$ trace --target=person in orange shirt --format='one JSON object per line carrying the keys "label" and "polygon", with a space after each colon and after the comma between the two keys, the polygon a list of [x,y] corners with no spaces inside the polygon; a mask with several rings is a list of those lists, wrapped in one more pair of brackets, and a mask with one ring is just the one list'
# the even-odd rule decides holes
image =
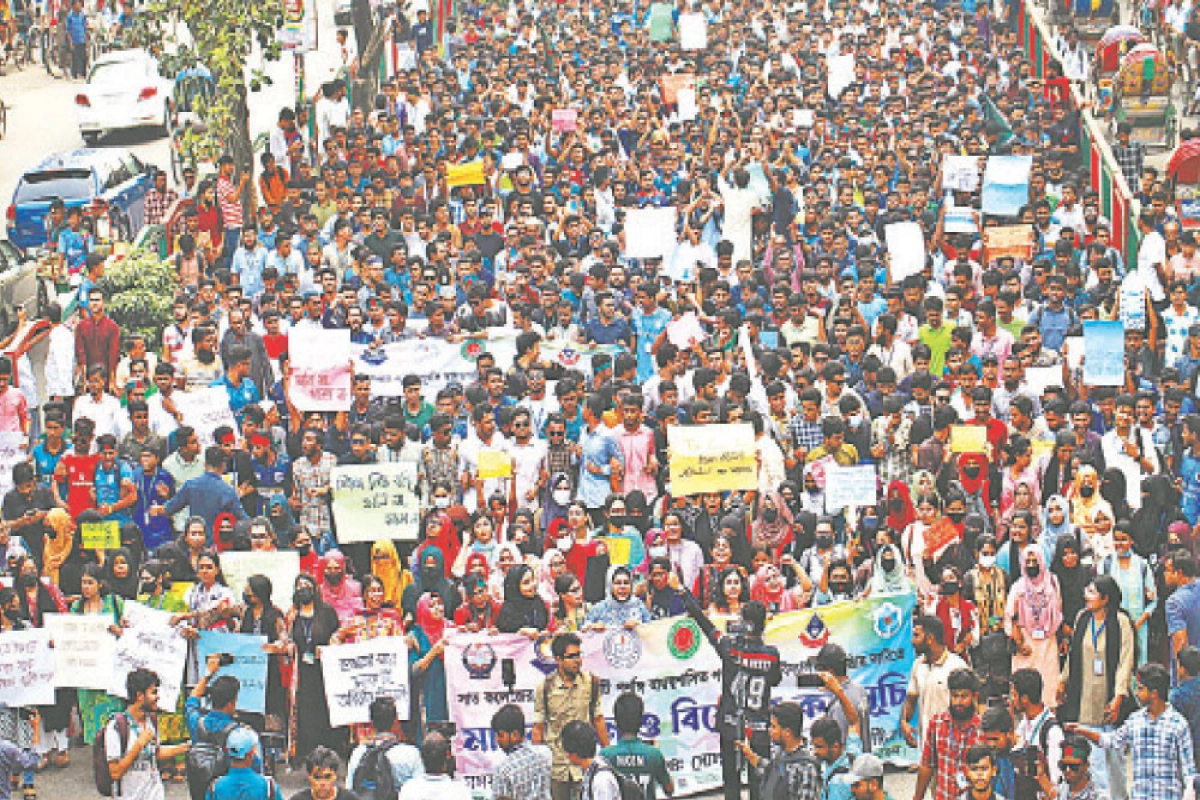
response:
{"label": "person in orange shirt", "polygon": [[286,197],[289,180],[288,172],[282,167],[277,165],[273,156],[269,151],[262,153],[260,159],[262,167],[262,172],[259,177],[259,192],[262,202],[276,215]]}

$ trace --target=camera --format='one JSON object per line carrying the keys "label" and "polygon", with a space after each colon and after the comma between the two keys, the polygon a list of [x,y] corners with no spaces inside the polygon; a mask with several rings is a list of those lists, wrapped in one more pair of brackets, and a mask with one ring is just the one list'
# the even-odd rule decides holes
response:
{"label": "camera", "polygon": [[826,685],[818,674],[810,672],[806,672],[797,674],[796,684],[800,688],[822,688]]}
{"label": "camera", "polygon": [[235,661],[234,656],[229,653],[218,653],[219,661],[219,665],[222,667],[227,667],[233,665]]}
{"label": "camera", "polygon": [[752,626],[744,620],[740,619],[736,619],[728,622],[726,628],[727,634],[733,637],[742,637],[751,635],[753,632]]}
{"label": "camera", "polygon": [[1010,759],[1016,774],[1023,777],[1036,780],[1040,769],[1040,754],[1037,748],[1032,745],[1027,747],[1012,751]]}

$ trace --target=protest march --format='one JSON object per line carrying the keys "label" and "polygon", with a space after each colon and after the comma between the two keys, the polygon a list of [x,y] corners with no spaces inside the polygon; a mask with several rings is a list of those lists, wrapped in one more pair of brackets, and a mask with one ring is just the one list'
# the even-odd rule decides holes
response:
{"label": "protest march", "polygon": [[[341,70],[284,108],[250,164],[226,154],[154,181],[145,209],[164,256],[95,247],[75,211],[50,207],[44,221],[54,291],[0,343],[0,794],[36,794],[37,775],[92,756],[98,791],[118,800],[163,800],[167,786],[186,783],[193,800],[276,797],[275,775],[296,769],[311,783],[301,800],[641,800],[719,792],[727,800],[888,800],[900,775],[915,781],[914,800],[1172,800],[1193,795],[1200,764],[1200,255],[1175,185],[1092,99],[1090,46],[1026,1],[737,2],[490,1],[468,4],[312,3],[313,13],[339,13]],[[1173,81],[1193,79],[1190,6],[1174,0],[1126,11],[1134,34],[1172,51]],[[114,275],[136,287],[142,258],[157,262],[159,299],[132,314]]]}

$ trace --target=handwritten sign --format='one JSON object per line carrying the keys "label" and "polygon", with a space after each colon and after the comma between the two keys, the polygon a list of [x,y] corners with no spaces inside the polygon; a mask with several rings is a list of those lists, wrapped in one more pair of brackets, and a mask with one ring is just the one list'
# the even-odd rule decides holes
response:
{"label": "handwritten sign", "polygon": [[667,337],[669,341],[681,350],[689,350],[695,345],[703,341],[706,336],[705,332],[695,312],[690,311],[667,325]]}
{"label": "handwritten sign", "polygon": [[552,127],[554,132],[563,133],[567,133],[575,131],[578,126],[578,113],[577,109],[571,108],[555,109],[552,112]]}
{"label": "handwritten sign", "polygon": [[942,184],[944,189],[949,190],[968,192],[975,192],[979,186],[980,178],[978,157],[972,156],[947,155],[942,158]]}
{"label": "handwritten sign", "polygon": [[330,721],[334,727],[369,722],[369,705],[379,696],[393,697],[401,719],[407,719],[410,706],[408,650],[403,637],[380,637],[351,644],[326,646],[322,651],[321,662]]}
{"label": "handwritten sign", "polygon": [[415,462],[403,461],[394,463],[371,465],[349,465],[334,467],[330,481],[333,488],[332,509],[337,528],[337,537],[340,543],[371,542],[381,539],[416,541],[419,530],[421,507],[417,484],[417,466]]}
{"label": "handwritten sign", "polygon": [[264,576],[271,581],[272,591],[272,604],[285,611],[292,605],[292,596],[295,580],[300,571],[299,553],[292,551],[264,552],[243,552],[227,551],[220,554],[221,567],[227,583],[237,597],[241,596],[249,578],[256,575]]}
{"label": "handwritten sign", "polygon": [[1008,257],[1020,260],[1028,260],[1031,256],[1034,238],[1032,226],[1027,225],[991,226],[984,229],[984,238],[985,258],[989,262]]}
{"label": "handwritten sign", "polygon": [[951,425],[950,448],[952,453],[988,453],[987,429],[983,426],[975,425]]}
{"label": "handwritten sign", "polygon": [[206,447],[214,444],[213,433],[218,427],[227,426],[237,431],[237,424],[229,404],[229,396],[225,388],[218,386],[212,386],[185,392],[175,392],[170,396],[182,417],[196,430],[202,444]]}
{"label": "handwritten sign", "polygon": [[678,93],[680,89],[685,88],[695,89],[696,77],[694,73],[674,73],[660,76],[660,83],[664,103],[668,105],[676,105],[678,101]]}
{"label": "handwritten sign", "polygon": [[318,330],[295,328],[289,334],[289,352],[292,371],[289,388],[290,396],[297,408],[303,411],[335,412],[347,410],[351,403],[352,376],[350,330]]}
{"label": "handwritten sign", "polygon": [[491,448],[480,448],[478,455],[478,474],[481,479],[503,478],[512,477],[512,461],[510,456],[502,450]]}
{"label": "handwritten sign", "polygon": [[107,629],[117,621],[111,615],[55,614],[45,614],[45,625],[54,644],[55,672],[55,688],[79,688],[105,690],[109,688],[115,644],[115,638]]}
{"label": "handwritten sign", "polygon": [[201,631],[197,643],[198,662],[204,666],[209,654],[226,653],[233,656],[234,664],[218,669],[217,675],[231,675],[239,679],[240,687],[236,710],[254,713],[265,713],[268,654],[261,648],[267,641],[267,637],[259,635],[221,632],[217,631]]}
{"label": "handwritten sign", "polygon": [[110,521],[86,523],[79,524],[82,548],[106,550],[117,549],[121,546],[119,524],[116,520]]}
{"label": "handwritten sign", "polygon": [[699,51],[708,49],[708,26],[706,17],[701,13],[686,13],[679,15],[677,23],[681,49],[685,51]]}
{"label": "handwritten sign", "polygon": [[52,705],[54,701],[55,655],[51,645],[50,631],[43,627],[28,630],[7,632],[0,635],[0,706],[15,708],[25,706]]}
{"label": "handwritten sign", "polygon": [[672,495],[679,497],[706,492],[752,490],[757,487],[757,465],[753,428],[747,423],[699,426],[672,426],[667,429],[671,455],[669,468]]}
{"label": "handwritten sign", "polygon": [[991,215],[1015,217],[1029,201],[1029,185],[1033,158],[1029,155],[1016,155],[1012,156],[990,156],[985,167],[982,185],[981,206],[984,213]]}
{"label": "handwritten sign", "polygon": [[876,505],[878,483],[875,464],[870,464],[845,467],[834,464],[827,469],[825,496],[827,512],[832,513],[845,508],[857,508]]}
{"label": "handwritten sign", "polygon": [[112,695],[128,699],[126,695],[126,680],[130,672],[139,668],[151,669],[160,679],[159,694],[157,707],[161,711],[172,712],[176,710],[182,688],[183,674],[187,656],[187,641],[170,623],[171,613],[154,609],[129,600],[124,606],[124,621],[127,626],[115,646],[111,685],[108,691]]}
{"label": "handwritten sign", "polygon": [[12,477],[12,468],[27,459],[27,454],[23,448],[27,439],[21,432],[0,433],[0,497],[4,496],[13,488]]}
{"label": "handwritten sign", "polygon": [[1125,381],[1125,362],[1124,327],[1121,321],[1101,321],[1084,321],[1083,326],[1084,351],[1083,372],[1084,384],[1090,386],[1123,386]]}

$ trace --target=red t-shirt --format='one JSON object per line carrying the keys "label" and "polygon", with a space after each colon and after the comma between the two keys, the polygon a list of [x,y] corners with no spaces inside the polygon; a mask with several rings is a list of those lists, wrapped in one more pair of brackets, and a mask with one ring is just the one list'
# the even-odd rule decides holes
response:
{"label": "red t-shirt", "polygon": [[76,517],[82,512],[94,507],[94,478],[100,455],[79,455],[71,453],[62,457],[60,463],[67,472],[67,498],[68,510],[72,517]]}

